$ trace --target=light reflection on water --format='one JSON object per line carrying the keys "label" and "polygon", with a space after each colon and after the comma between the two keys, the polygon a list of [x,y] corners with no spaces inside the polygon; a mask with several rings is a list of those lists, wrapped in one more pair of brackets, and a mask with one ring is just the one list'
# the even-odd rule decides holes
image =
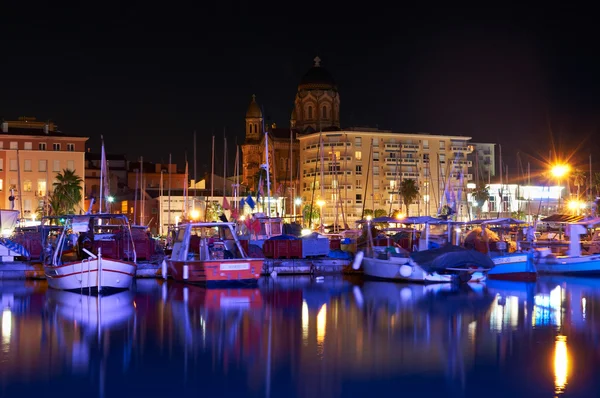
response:
{"label": "light reflection on water", "polygon": [[595,396],[600,386],[593,373],[600,363],[597,314],[600,310],[600,279],[566,278],[543,278],[535,284],[491,281],[484,285],[454,287],[446,285],[414,285],[344,279],[340,277],[327,277],[323,283],[316,283],[309,277],[281,277],[262,280],[258,288],[210,289],[154,280],[138,280],[135,290],[101,298],[50,290],[42,282],[0,282],[2,301],[0,379],[2,396],[34,396],[51,388],[56,395],[73,393],[87,397],[144,396],[347,397],[415,395],[457,397]]}

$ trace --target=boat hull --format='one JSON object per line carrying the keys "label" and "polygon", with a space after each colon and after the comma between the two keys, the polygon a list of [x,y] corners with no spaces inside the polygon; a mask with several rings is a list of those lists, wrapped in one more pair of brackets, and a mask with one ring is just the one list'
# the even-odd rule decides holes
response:
{"label": "boat hull", "polygon": [[528,282],[537,280],[537,270],[530,257],[527,253],[517,253],[519,254],[504,255],[493,257],[494,267],[488,271],[487,276],[488,279],[497,280],[520,281],[524,281]]}
{"label": "boat hull", "polygon": [[60,290],[77,291],[84,289],[97,292],[104,289],[113,290],[122,290],[130,288],[136,271],[136,263],[107,258],[101,258],[101,273],[98,272],[98,260],[71,262],[57,266],[52,266],[48,265],[44,266],[44,271],[49,287]]}
{"label": "boat hull", "polygon": [[536,263],[537,270],[541,273],[546,274],[577,275],[600,275],[600,256],[596,255],[589,255],[591,256],[563,257],[559,256],[559,257],[550,256],[539,259]]}
{"label": "boat hull", "polygon": [[167,262],[171,276],[175,281],[209,285],[216,285],[239,284],[245,285],[257,283],[263,268],[263,259],[231,259],[219,260],[197,261],[178,261],[169,259]]}
{"label": "boat hull", "polygon": [[445,275],[436,273],[430,274],[426,273],[423,269],[408,258],[391,258],[386,260],[382,259],[368,257],[364,257],[362,261],[362,266],[365,277],[381,280],[388,280],[409,282],[430,283],[448,283],[456,281],[456,276],[451,274]]}

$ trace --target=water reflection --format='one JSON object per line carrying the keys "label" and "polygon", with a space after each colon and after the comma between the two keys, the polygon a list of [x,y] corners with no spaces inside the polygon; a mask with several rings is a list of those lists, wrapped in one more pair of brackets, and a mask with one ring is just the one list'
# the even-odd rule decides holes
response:
{"label": "water reflection", "polygon": [[2,300],[2,344],[0,378],[5,396],[32,395],[51,387],[59,394],[75,391],[83,396],[157,396],[340,397],[402,394],[452,397],[477,396],[593,396],[600,386],[593,372],[600,363],[600,341],[597,334],[600,291],[595,280],[576,278],[543,278],[537,283],[490,281],[485,285],[453,287],[446,285],[427,286],[354,280],[328,276],[321,284],[308,277],[262,279],[259,287],[215,289],[154,280],[138,280],[134,291],[101,298],[50,290],[44,285],[0,285]]}

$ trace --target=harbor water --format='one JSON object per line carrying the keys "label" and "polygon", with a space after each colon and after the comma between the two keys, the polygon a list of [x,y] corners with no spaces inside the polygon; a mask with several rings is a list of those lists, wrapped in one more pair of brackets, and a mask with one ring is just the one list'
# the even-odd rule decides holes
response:
{"label": "harbor water", "polygon": [[350,397],[600,397],[600,379],[595,375],[600,367],[600,279],[542,277],[535,283],[489,281],[483,284],[449,285],[416,285],[367,281],[339,276],[261,278],[258,287],[230,288],[207,288],[153,279],[137,280],[133,290],[100,297],[49,289],[44,281],[1,281],[0,397],[52,396],[57,397],[282,397],[287,398]]}

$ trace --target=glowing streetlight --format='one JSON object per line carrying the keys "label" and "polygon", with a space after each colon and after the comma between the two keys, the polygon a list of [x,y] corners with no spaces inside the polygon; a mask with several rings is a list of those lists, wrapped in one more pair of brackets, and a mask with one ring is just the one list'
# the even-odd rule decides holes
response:
{"label": "glowing streetlight", "polygon": [[322,233],[324,232],[323,217],[323,206],[325,205],[325,201],[321,199],[317,201],[317,205],[319,206],[320,210],[320,232]]}
{"label": "glowing streetlight", "polygon": [[199,219],[200,215],[200,212],[198,211],[199,210],[193,209],[190,214],[192,219],[195,220]]}
{"label": "glowing streetlight", "polygon": [[116,199],[112,196],[108,196],[107,199],[106,199],[109,204],[109,212],[112,213],[112,204],[115,200]]}
{"label": "glowing streetlight", "polygon": [[555,165],[551,168],[551,172],[554,177],[559,179],[565,176],[570,171],[570,167],[568,165],[564,164],[558,164],[556,165]]}
{"label": "glowing streetlight", "polygon": [[569,173],[570,169],[569,165],[565,164],[555,164],[550,170],[551,174],[557,179],[560,190],[558,200],[558,204],[557,208],[558,212],[560,209],[562,193],[561,180],[564,177]]}

